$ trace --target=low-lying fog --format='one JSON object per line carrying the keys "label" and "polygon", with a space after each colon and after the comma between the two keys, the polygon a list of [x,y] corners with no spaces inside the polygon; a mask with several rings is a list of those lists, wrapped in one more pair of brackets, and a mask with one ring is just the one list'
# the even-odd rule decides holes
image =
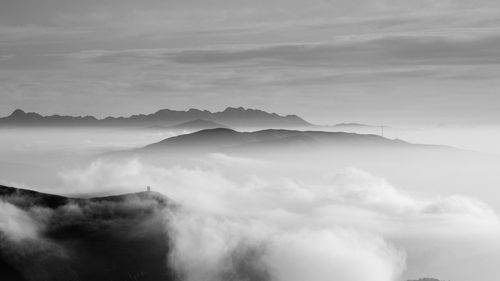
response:
{"label": "low-lying fog", "polygon": [[[393,139],[397,138],[414,143],[433,144],[442,144],[480,152],[500,154],[500,126],[481,126],[479,125],[471,127],[461,126],[451,126],[441,125],[443,126],[421,127],[383,127],[384,136]],[[358,127],[347,126],[341,129],[347,132],[354,132],[368,134],[381,134],[383,128],[374,126],[362,128]],[[337,128],[332,130],[339,130]]]}
{"label": "low-lying fog", "polygon": [[54,193],[86,196],[94,194],[117,194],[123,192],[143,191],[148,186],[181,204],[183,210],[174,215],[168,214],[174,236],[174,265],[189,281],[218,280],[226,267],[237,266],[238,258],[248,259],[259,268],[265,268],[270,280],[297,281],[311,280],[378,281],[402,280],[430,277],[456,281],[496,281],[498,277],[497,265],[500,260],[500,196],[499,149],[500,132],[493,128],[450,128],[407,130],[386,130],[386,135],[417,143],[442,144],[480,151],[480,154],[455,151],[443,153],[402,151],[395,156],[394,151],[374,151],[353,147],[344,153],[297,151],[284,156],[273,151],[261,156],[213,152],[207,154],[183,156],[178,154],[113,158],[102,153],[141,147],[180,133],[147,129],[0,129],[0,183]]}

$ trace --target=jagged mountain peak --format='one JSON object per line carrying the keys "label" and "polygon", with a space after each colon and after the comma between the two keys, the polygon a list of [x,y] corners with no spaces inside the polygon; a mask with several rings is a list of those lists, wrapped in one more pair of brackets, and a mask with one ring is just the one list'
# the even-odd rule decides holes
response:
{"label": "jagged mountain peak", "polygon": [[16,110],[9,116],[0,119],[0,126],[121,126],[150,127],[154,126],[165,127],[173,126],[197,119],[201,119],[225,125],[230,127],[241,128],[249,127],[254,128],[279,128],[302,127],[312,126],[313,125],[296,115],[280,115],[257,109],[252,109],[241,107],[227,107],[224,111],[214,112],[192,108],[186,111],[180,110],[162,109],[150,114],[139,114],[126,117],[106,117],[102,119],[98,119],[92,116],[81,117],[56,115],[44,116],[37,113],[27,113],[20,109]]}

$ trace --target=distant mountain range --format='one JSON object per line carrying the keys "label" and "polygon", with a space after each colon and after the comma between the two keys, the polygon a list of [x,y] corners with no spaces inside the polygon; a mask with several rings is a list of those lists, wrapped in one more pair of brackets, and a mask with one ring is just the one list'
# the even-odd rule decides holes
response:
{"label": "distant mountain range", "polygon": [[194,127],[199,127],[205,129],[210,128],[219,124],[223,127],[248,128],[281,128],[308,127],[314,125],[295,115],[288,115],[284,116],[255,109],[250,109],[229,107],[224,110],[219,112],[211,112],[206,110],[190,109],[186,111],[180,111],[167,109],[163,109],[151,114],[144,114],[134,115],[127,117],[108,117],[100,119],[92,116],[77,117],[73,116],[65,116],[57,115],[43,116],[37,113],[24,111],[19,109],[15,110],[12,114],[6,117],[0,118],[0,126],[26,126],[49,127],[80,126],[105,126],[148,127],[158,126],[163,127],[177,126]]}
{"label": "distant mountain range", "polygon": [[[316,128],[329,131],[355,131],[375,133],[380,132],[381,126],[376,126],[357,123],[341,123],[334,125],[315,125],[296,115],[280,115],[256,109],[248,109],[241,107],[229,107],[222,111],[212,112],[206,110],[190,109],[186,111],[178,110],[163,109],[151,114],[139,114],[126,117],[107,117],[99,119],[93,116],[74,116],[52,115],[44,116],[34,112],[26,112],[20,109],[15,110],[11,115],[0,118],[0,127],[139,127],[153,129],[177,130],[194,131],[207,129],[220,128],[261,129],[277,128],[288,129],[299,129]],[[387,130],[391,127],[384,126]]]}

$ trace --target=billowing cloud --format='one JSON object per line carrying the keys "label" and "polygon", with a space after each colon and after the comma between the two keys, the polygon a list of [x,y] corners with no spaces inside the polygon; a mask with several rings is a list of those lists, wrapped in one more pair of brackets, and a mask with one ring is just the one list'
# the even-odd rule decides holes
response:
{"label": "billowing cloud", "polygon": [[[213,218],[190,214],[176,214],[171,217],[170,228],[173,238],[172,266],[177,270],[189,281],[212,280],[256,280],[291,281],[309,280],[322,281],[337,279],[349,281],[362,280],[395,280],[404,268],[404,253],[397,250],[378,237],[344,229],[310,230],[281,229],[258,221],[234,220],[223,218]],[[361,272],[358,268],[364,268]]]}
{"label": "billowing cloud", "polygon": [[[316,211],[323,211],[333,206],[349,206],[366,210],[379,214],[411,219],[419,219],[427,217],[444,217],[450,215],[469,217],[496,223],[497,217],[494,211],[483,203],[475,199],[457,195],[449,197],[417,198],[397,189],[384,180],[357,169],[346,169],[331,176],[325,177],[325,181],[320,183],[310,183],[281,176],[273,177],[261,176],[240,177],[235,174],[226,176],[224,171],[231,168],[223,164],[221,169],[206,167],[185,168],[180,166],[167,168],[144,163],[137,159],[123,163],[100,159],[83,169],[61,172],[60,177],[66,186],[72,186],[81,193],[98,193],[140,190],[146,186],[152,186],[167,196],[184,205],[197,210],[217,214],[245,212],[260,213],[263,207],[271,211],[281,209],[287,212],[298,214],[304,211],[310,214]],[[229,164],[257,167],[263,163],[216,154],[210,157]]]}
{"label": "billowing cloud", "polygon": [[[385,180],[356,169],[346,169],[324,177],[320,181],[265,174],[242,176],[229,167],[243,165],[247,171],[265,167],[266,163],[248,161],[221,155],[211,155],[215,160],[209,167],[201,165],[207,160],[197,159],[201,166],[188,168],[180,166],[167,168],[144,163],[138,160],[122,163],[100,160],[87,168],[61,173],[64,184],[88,192],[108,192],[138,189],[149,185],[180,204],[176,212],[165,213],[173,247],[169,264],[188,281],[232,279],[237,280],[329,280],[332,276],[345,280],[396,280],[405,269],[405,248],[409,249],[410,269],[417,270],[422,263],[412,263],[428,251],[446,252],[449,246],[445,241],[465,241],[473,246],[480,237],[493,240],[500,230],[497,215],[489,206],[477,200],[464,196],[419,196],[399,190]],[[414,250],[417,242],[420,252]]]}
{"label": "billowing cloud", "polygon": [[25,239],[37,239],[38,237],[39,227],[38,222],[31,217],[28,213],[7,202],[0,200],[0,233],[6,235],[8,239],[19,242]]}

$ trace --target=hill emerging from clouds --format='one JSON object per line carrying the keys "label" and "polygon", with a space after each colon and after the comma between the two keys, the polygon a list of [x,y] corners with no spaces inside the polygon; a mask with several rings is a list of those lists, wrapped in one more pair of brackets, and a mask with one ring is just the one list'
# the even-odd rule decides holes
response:
{"label": "hill emerging from clouds", "polygon": [[298,149],[306,151],[320,149],[375,148],[446,148],[440,146],[418,145],[399,140],[388,139],[377,135],[368,135],[352,133],[338,132],[310,131],[305,131],[278,129],[270,129],[251,132],[241,132],[225,128],[212,129],[204,130],[189,134],[172,137],[136,150],[136,152],[156,152],[161,151],[165,152],[169,151],[176,152],[247,152],[256,151]]}

